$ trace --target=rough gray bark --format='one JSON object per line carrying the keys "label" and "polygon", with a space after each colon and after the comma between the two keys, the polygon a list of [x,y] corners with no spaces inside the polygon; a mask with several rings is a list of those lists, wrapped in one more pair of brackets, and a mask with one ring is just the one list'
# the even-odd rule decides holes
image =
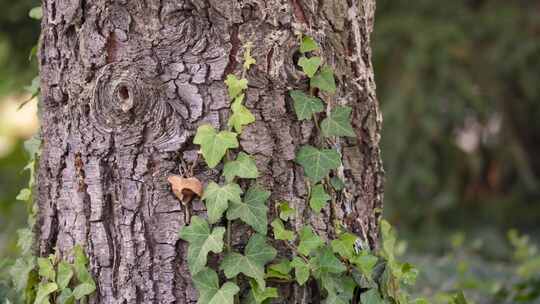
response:
{"label": "rough gray bark", "polygon": [[[205,121],[218,128],[226,125],[229,103],[223,81],[227,73],[239,73],[243,44],[252,41],[257,62],[247,76],[250,84],[246,104],[257,117],[257,122],[247,127],[241,136],[240,147],[255,157],[262,175],[258,181],[273,193],[269,205],[286,199],[300,212],[293,226],[311,223],[322,235],[333,236],[333,222],[339,218],[352,231],[367,238],[373,247],[377,241],[377,222],[382,204],[383,171],[378,147],[381,119],[376,98],[369,38],[373,27],[375,0],[131,0],[43,0],[42,38],[39,56],[41,61],[43,146],[38,175],[38,224],[39,254],[46,255],[56,250],[62,257],[76,244],[82,244],[88,253],[98,290],[91,303],[195,303],[197,298],[185,261],[186,244],[178,239],[178,231],[185,223],[185,211],[167,184],[167,176],[179,173],[180,163],[190,167],[197,158],[197,147],[191,144],[195,129]],[[346,104],[352,107],[357,139],[340,140],[334,146],[343,153],[344,167],[337,173],[347,179],[346,192],[333,197],[333,203],[318,216],[306,210],[307,193],[302,169],[293,162],[298,146],[315,141],[313,123],[296,121],[287,91],[291,88],[307,88],[307,82],[294,65],[298,41],[295,32],[308,33],[321,43],[326,62],[333,66],[337,74],[338,90],[334,96],[323,96],[331,104]],[[283,287],[284,303],[309,303],[316,290]],[[194,167],[195,176],[204,181],[219,180],[219,170],[209,170],[200,160]],[[245,227],[234,227],[235,244],[242,245],[247,240]],[[204,205],[197,200],[188,206],[191,214],[204,214]]]}

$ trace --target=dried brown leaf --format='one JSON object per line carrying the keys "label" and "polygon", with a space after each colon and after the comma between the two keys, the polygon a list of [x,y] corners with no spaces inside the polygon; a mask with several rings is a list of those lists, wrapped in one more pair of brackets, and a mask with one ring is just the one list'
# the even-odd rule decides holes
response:
{"label": "dried brown leaf", "polygon": [[189,203],[192,199],[194,195],[201,197],[203,190],[203,186],[201,182],[197,178],[193,177],[186,178],[176,175],[172,175],[168,177],[168,180],[171,185],[173,191],[178,198],[185,204]]}

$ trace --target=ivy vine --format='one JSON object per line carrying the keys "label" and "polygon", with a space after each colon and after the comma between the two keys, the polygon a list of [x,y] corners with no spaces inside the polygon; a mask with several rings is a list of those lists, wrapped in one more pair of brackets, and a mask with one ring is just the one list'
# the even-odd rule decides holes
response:
{"label": "ivy vine", "polygon": [[[273,239],[283,242],[292,252],[291,259],[275,260],[277,252],[269,243],[267,201],[271,193],[253,181],[245,193],[238,183],[239,179],[252,180],[260,176],[253,157],[244,151],[236,150],[236,160],[230,157],[234,149],[239,149],[238,137],[245,126],[255,122],[255,117],[243,103],[248,89],[248,80],[243,76],[256,61],[251,55],[251,47],[250,43],[245,47],[242,77],[227,75],[225,82],[231,102],[231,111],[226,130],[218,130],[207,124],[199,126],[194,139],[208,167],[214,168],[222,162],[224,183],[209,182],[202,197],[207,209],[207,220],[197,216],[192,217],[190,224],[181,229],[179,237],[189,243],[187,260],[194,284],[200,294],[198,304],[234,304],[240,302],[239,274],[249,281],[250,291],[243,298],[242,303],[268,303],[279,297],[277,288],[268,286],[268,282],[295,283],[303,287],[309,280],[317,281],[326,303],[346,304],[351,303],[373,304],[380,303],[412,303],[409,296],[400,286],[404,284],[413,284],[418,272],[411,264],[399,262],[394,255],[396,236],[390,225],[384,220],[380,221],[382,244],[381,249],[376,252],[371,250],[359,237],[347,231],[338,222],[338,238],[326,241],[322,238],[308,224],[298,231],[287,229],[287,222],[295,217],[295,210],[286,202],[277,203],[279,216],[270,223]],[[303,35],[300,40],[300,57],[298,63],[310,84],[309,91],[293,90],[289,92],[298,121],[311,120],[317,127],[321,138],[319,146],[304,145],[297,151],[295,162],[301,166],[309,183],[310,194],[306,202],[317,215],[331,200],[330,192],[343,190],[346,184],[335,175],[330,179],[330,173],[340,167],[342,163],[340,152],[326,143],[335,142],[337,137],[356,137],[351,121],[352,108],[345,105],[330,106],[315,94],[318,90],[330,95],[336,92],[335,78],[331,67],[319,56],[320,49],[314,38]],[[254,232],[243,252],[237,252],[231,247],[230,229],[232,221],[240,221],[252,228]],[[221,263],[215,270],[206,265],[210,253],[222,255]],[[218,272],[222,272],[226,282],[220,283]],[[219,226],[225,216],[227,220],[227,227]],[[417,299],[413,303],[427,303],[422,299]],[[327,113],[320,123],[319,118]]]}
{"label": "ivy vine", "polygon": [[[20,255],[15,262],[10,271],[15,290],[20,296],[24,303],[43,304],[53,303],[60,304],[86,303],[88,297],[96,291],[96,284],[88,268],[88,259],[81,245],[75,245],[72,250],[72,264],[65,260],[59,259],[57,255],[52,254],[47,257],[36,257],[33,251],[34,237],[33,228],[36,221],[37,207],[34,197],[34,189],[36,185],[36,170],[40,155],[41,140],[37,134],[23,143],[30,160],[23,169],[29,171],[28,185],[20,191],[16,198],[26,204],[28,215],[28,228],[19,229],[17,245],[20,251]],[[31,96],[28,100],[24,101],[19,108],[25,105],[34,98],[39,98],[40,92],[39,76],[35,76],[30,85],[24,88]],[[38,20],[42,18],[42,10],[40,6],[30,10],[29,17]],[[30,59],[37,54],[37,44],[31,51],[29,57]],[[8,298],[5,303],[11,303]]]}

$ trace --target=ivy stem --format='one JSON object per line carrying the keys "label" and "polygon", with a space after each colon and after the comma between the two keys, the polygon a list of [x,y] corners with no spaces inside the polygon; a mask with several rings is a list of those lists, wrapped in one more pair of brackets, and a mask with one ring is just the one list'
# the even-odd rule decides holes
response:
{"label": "ivy stem", "polygon": [[227,241],[226,239],[227,245],[227,251],[230,252],[232,251],[232,247],[231,242],[232,242],[231,231],[232,222],[233,221],[229,220],[227,222]]}
{"label": "ivy stem", "polygon": [[314,124],[317,130],[318,134],[321,134],[321,132],[318,121],[317,117],[315,113],[311,114],[313,115]]}
{"label": "ivy stem", "polygon": [[288,248],[292,250],[296,255],[300,257],[307,263],[309,263],[308,259],[305,257],[299,252],[297,247],[293,244],[289,243],[288,241],[284,241],[284,242]]}
{"label": "ivy stem", "polygon": [[337,236],[337,232],[338,228],[336,219],[337,217],[336,193],[331,185],[330,180],[328,176],[326,176],[324,180],[325,187],[330,190],[329,191],[331,195],[331,199],[330,204],[331,213],[330,215],[332,223],[334,227],[334,236]]}

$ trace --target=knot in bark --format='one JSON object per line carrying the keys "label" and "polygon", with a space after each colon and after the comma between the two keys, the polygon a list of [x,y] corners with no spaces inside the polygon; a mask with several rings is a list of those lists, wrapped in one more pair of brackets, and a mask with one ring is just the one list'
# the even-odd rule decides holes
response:
{"label": "knot in bark", "polygon": [[92,113],[96,126],[99,129],[108,133],[117,130],[122,130],[131,128],[136,124],[142,124],[148,121],[155,120],[159,121],[162,117],[163,111],[154,111],[161,106],[157,103],[159,96],[156,85],[149,81],[142,78],[143,73],[134,68],[134,66],[120,65],[110,65],[104,68],[95,85],[92,103],[91,102]]}

